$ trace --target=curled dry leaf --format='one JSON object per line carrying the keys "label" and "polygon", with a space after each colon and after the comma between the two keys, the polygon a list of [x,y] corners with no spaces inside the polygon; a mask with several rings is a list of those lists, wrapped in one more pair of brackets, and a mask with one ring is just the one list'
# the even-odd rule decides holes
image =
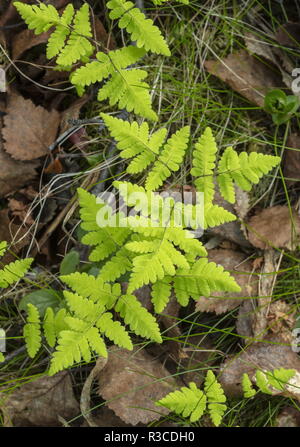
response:
{"label": "curled dry leaf", "polygon": [[154,403],[176,388],[175,380],[169,377],[169,373],[158,360],[138,348],[133,351],[134,352],[114,347],[110,349],[107,364],[101,372],[99,376],[99,393],[107,402],[108,407],[114,411],[117,416],[127,423],[134,425],[141,423],[146,424],[151,421],[160,419],[160,414],[168,414],[169,410],[163,408],[158,410]]}
{"label": "curled dry leaf", "polygon": [[52,31],[49,31],[36,35],[32,30],[26,29],[15,35],[12,41],[12,60],[20,59],[18,58],[26,51],[37,45],[47,42]]}
{"label": "curled dry leaf", "polygon": [[7,114],[4,118],[4,127],[2,131],[3,138],[5,139],[4,148],[7,153],[17,160],[32,160],[46,155],[49,145],[55,140],[59,124],[60,114],[55,110],[48,111],[41,106],[37,106],[30,100],[25,100],[22,96],[15,94],[11,94],[9,98],[6,112]]}
{"label": "curled dry leaf", "polygon": [[2,389],[3,400],[1,400],[0,407],[4,417],[4,426],[60,426],[59,416],[66,420],[70,419],[78,415],[79,411],[79,406],[74,396],[70,377],[68,373],[65,371],[51,377],[45,376],[17,388],[11,393],[5,395]]}
{"label": "curled dry leaf", "polygon": [[265,371],[281,368],[292,369],[296,369],[296,374],[292,381],[291,386],[288,387],[288,393],[300,401],[300,359],[297,353],[293,352],[290,344],[288,344],[280,337],[273,334],[265,338],[263,342],[252,344],[236,356],[227,359],[221,368],[221,372],[219,379],[225,391],[229,395],[242,395],[242,389],[241,383],[243,374],[247,373],[251,380],[254,379],[255,371],[258,369]]}
{"label": "curled dry leaf", "polygon": [[[258,213],[249,219],[247,227],[248,233],[248,238],[252,245],[261,249],[266,249],[273,246],[277,248],[286,248],[290,250],[294,249],[297,245],[297,241],[300,233],[300,218],[293,209],[291,219],[289,208],[286,206],[278,206],[267,208]],[[293,219],[294,226],[292,223],[292,217]]]}
{"label": "curled dry leaf", "polygon": [[225,58],[217,61],[211,60],[205,62],[204,65],[209,72],[228,84],[231,88],[239,93],[253,103],[261,107],[264,105],[264,97],[269,89],[279,88],[283,86],[280,75],[274,66],[270,67],[268,62],[264,63],[256,57],[252,56],[245,50],[241,50],[241,51],[231,54]]}
{"label": "curled dry leaf", "polygon": [[215,312],[217,315],[233,309],[239,305],[245,298],[249,301],[249,297],[258,295],[257,281],[256,276],[250,276],[253,269],[251,261],[246,261],[246,256],[242,253],[227,249],[215,249],[209,251],[208,256],[209,260],[218,264],[221,264],[226,270],[230,271],[232,275],[240,286],[242,290],[236,293],[224,292],[214,292],[212,296],[208,298],[204,297],[200,297],[196,304],[196,311],[207,312]]}

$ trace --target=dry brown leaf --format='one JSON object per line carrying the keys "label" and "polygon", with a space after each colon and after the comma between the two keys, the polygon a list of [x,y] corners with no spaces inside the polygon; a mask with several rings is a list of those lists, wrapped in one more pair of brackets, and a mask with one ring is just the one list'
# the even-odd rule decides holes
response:
{"label": "dry brown leaf", "polygon": [[293,407],[285,407],[277,417],[276,420],[276,426],[279,427],[300,427],[300,411]]}
{"label": "dry brown leaf", "polygon": [[47,42],[52,31],[48,31],[37,35],[32,30],[26,29],[15,35],[12,41],[12,56],[13,60],[19,59],[20,56],[26,51],[37,45]]}
{"label": "dry brown leaf", "polygon": [[48,111],[41,106],[37,106],[30,100],[25,100],[22,96],[15,94],[11,94],[9,98],[7,109],[7,114],[4,118],[4,122],[5,126],[2,131],[3,138],[5,139],[4,147],[5,151],[11,155],[15,160],[32,160],[38,158],[47,154],[48,147],[55,140],[58,128],[60,115],[56,110]]}
{"label": "dry brown leaf", "polygon": [[284,175],[287,179],[286,182],[289,186],[297,182],[300,178],[300,135],[293,133],[288,138],[286,146],[290,148],[293,148],[297,150],[286,149],[284,153],[283,167],[283,171]]}
{"label": "dry brown leaf", "polygon": [[229,85],[233,89],[245,97],[250,101],[261,107],[264,105],[264,97],[269,89],[279,88],[283,86],[280,75],[274,66],[262,62],[257,58],[250,55],[246,50],[241,50],[241,51],[231,54],[227,57],[219,61],[209,60],[204,63],[205,68],[212,74],[216,76]]}
{"label": "dry brown leaf", "polygon": [[295,378],[299,385],[294,387],[290,391],[294,397],[300,400],[300,359],[297,353],[293,352],[290,345],[285,342],[282,338],[274,335],[266,337],[264,342],[256,343],[248,347],[236,356],[226,360],[221,369],[221,373],[219,379],[226,393],[230,395],[240,395],[242,391],[241,383],[243,374],[247,373],[252,380],[257,369],[268,371],[279,368],[295,369],[297,374]]}
{"label": "dry brown leaf", "polygon": [[[196,304],[196,311],[207,312],[214,312],[217,314],[223,313],[235,308],[242,302],[244,298],[257,295],[257,280],[255,276],[251,278],[250,274],[253,269],[251,261],[245,261],[246,257],[244,254],[231,250],[215,249],[209,251],[208,254],[209,261],[211,261],[221,265],[227,270],[231,271],[231,275],[234,277],[241,288],[241,292],[232,293],[228,292],[214,292],[212,296],[208,298],[204,297],[200,297]],[[235,273],[234,271],[243,273]],[[247,274],[243,274],[244,271]]]}
{"label": "dry brown leaf", "polygon": [[300,233],[300,218],[294,210],[293,215],[294,228],[292,225],[289,209],[287,206],[278,206],[267,208],[250,218],[247,226],[248,234],[248,238],[251,244],[256,247],[262,249],[266,249],[273,246],[277,248],[286,248],[290,250],[294,249],[297,244],[297,240]]}
{"label": "dry brown leaf", "polygon": [[133,351],[134,352],[114,347],[110,350],[107,364],[101,372],[99,378],[99,393],[107,402],[108,407],[114,411],[116,415],[125,422],[135,426],[139,423],[147,424],[152,421],[160,419],[160,414],[167,415],[169,411],[163,408],[159,408],[153,403],[175,389],[176,385],[175,380],[169,377],[169,373],[158,360],[138,348]]}
{"label": "dry brown leaf", "polygon": [[6,396],[2,393],[3,400],[0,405],[0,408],[4,416],[4,426],[60,426],[59,416],[67,420],[79,415],[79,406],[73,394],[72,383],[69,374],[64,371],[51,377],[45,376],[15,389],[16,390]]}

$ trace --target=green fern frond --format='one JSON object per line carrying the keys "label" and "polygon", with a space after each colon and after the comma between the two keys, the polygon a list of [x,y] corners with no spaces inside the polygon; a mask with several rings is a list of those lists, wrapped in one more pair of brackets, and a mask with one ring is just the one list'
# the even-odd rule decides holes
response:
{"label": "green fern frond", "polygon": [[3,256],[7,249],[8,244],[7,243],[6,241],[0,241],[0,256]]}
{"label": "green fern frond", "polygon": [[204,412],[206,408],[206,396],[202,391],[198,389],[194,382],[189,383],[189,388],[183,387],[179,390],[170,393],[162,399],[156,402],[156,405],[165,407],[169,409],[178,415],[181,415],[185,418],[189,417],[191,422],[195,422],[200,419]]}
{"label": "green fern frond", "polygon": [[26,259],[19,260],[9,263],[11,264],[6,265],[1,271],[0,269],[0,286],[1,288],[5,288],[23,278],[27,272],[31,265],[33,261],[33,258],[28,258]]}
{"label": "green fern frond", "polygon": [[46,55],[48,59],[51,59],[59,54],[62,50],[64,48],[66,39],[69,35],[71,31],[70,26],[72,22],[74,15],[74,9],[72,4],[68,4],[63,13],[60,19],[60,23],[56,28],[49,38],[47,45],[47,50]]}
{"label": "green fern frond", "polygon": [[144,171],[151,163],[153,163],[166,136],[166,129],[161,129],[150,136],[148,124],[144,122],[140,125],[135,121],[131,123],[111,116],[101,112],[101,116],[109,130],[112,137],[116,139],[117,143],[117,148],[121,151],[120,156],[125,159],[133,158],[132,159],[127,168],[127,173],[134,174]]}
{"label": "green fern frond", "polygon": [[227,406],[223,403],[226,402],[226,397],[224,391],[219,383],[218,383],[214,374],[211,370],[208,370],[205,381],[204,385],[204,389],[207,397],[208,405],[208,409],[212,420],[215,425],[219,426],[222,420],[224,414],[227,408]]}
{"label": "green fern frond", "polygon": [[101,303],[99,301],[96,303],[75,293],[70,292],[68,291],[64,291],[64,296],[69,307],[74,316],[80,319],[85,320],[85,322],[92,323],[94,322],[96,318],[101,316],[105,309],[105,306]]}
{"label": "green fern frond", "polygon": [[28,313],[26,323],[24,326],[23,333],[25,340],[26,345],[28,354],[33,359],[41,346],[41,328],[40,317],[38,309],[33,304],[29,303],[27,305],[27,311]]}
{"label": "green fern frond", "polygon": [[157,121],[157,116],[151,107],[151,100],[149,92],[149,85],[143,81],[148,75],[146,71],[137,69],[126,70],[122,69],[117,72],[113,73],[110,79],[98,92],[98,100],[101,101],[108,99],[111,106],[117,104],[120,109],[124,108],[129,112],[133,112],[153,121]]}
{"label": "green fern frond", "polygon": [[99,82],[108,77],[115,72],[121,69],[127,68],[129,66],[136,63],[139,59],[145,55],[145,50],[131,45],[117,50],[110,51],[106,54],[102,52],[98,52],[96,55],[97,61],[90,62],[79,68],[72,74],[71,81],[74,85],[83,87],[88,86],[94,83]]}
{"label": "green fern frond", "polygon": [[89,5],[86,3],[77,11],[74,19],[73,28],[68,39],[66,44],[60,53],[56,61],[58,65],[71,65],[77,61],[84,56],[90,56],[93,52],[94,47],[93,46],[88,39],[92,37],[91,25],[89,18]]}
{"label": "green fern frond", "polygon": [[151,298],[151,302],[153,303],[154,309],[156,313],[161,313],[164,309],[168,303],[171,295],[171,282],[172,278],[171,277],[167,277],[165,276],[163,280],[159,280],[155,283],[154,283],[152,287]]}
{"label": "green fern frond", "polygon": [[147,190],[155,190],[162,185],[165,180],[170,176],[172,172],[176,172],[182,164],[185,153],[187,146],[190,134],[190,129],[188,125],[179,130],[170,137],[164,147],[154,164],[146,179],[145,188]]}
{"label": "green fern frond", "polygon": [[217,146],[211,128],[207,127],[202,134],[195,145],[195,148],[193,152],[193,168],[191,169],[191,173],[195,178],[194,183],[198,192],[204,192],[204,200],[205,204],[209,204],[213,201],[215,187],[213,178],[216,160]]}
{"label": "green fern frond", "polygon": [[5,357],[3,353],[1,351],[0,354],[0,363],[4,362],[5,361]]}
{"label": "green fern frond", "polygon": [[269,383],[267,377],[265,373],[259,370],[257,370],[255,375],[256,379],[256,384],[258,387],[263,393],[272,395],[272,391],[269,387]]}
{"label": "green fern frond", "polygon": [[251,398],[256,395],[256,391],[253,387],[251,380],[249,378],[248,374],[244,373],[242,377],[242,387],[245,399],[246,398]]}
{"label": "green fern frond", "polygon": [[228,147],[224,152],[219,162],[217,179],[221,193],[226,200],[231,203],[235,202],[234,182],[243,190],[250,191],[252,187],[252,184],[257,184],[262,176],[269,172],[280,163],[281,159],[278,157],[263,154],[255,152],[252,152],[248,155],[245,151],[238,154],[232,147]]}
{"label": "green fern frond", "polygon": [[76,272],[68,275],[61,276],[61,280],[71,288],[78,294],[82,297],[90,300],[91,304],[97,303],[109,309],[112,308],[116,301],[121,295],[121,291],[120,284],[117,283],[113,285],[104,282],[104,281],[100,274],[97,278],[84,272],[82,273]]}
{"label": "green fern frond", "polygon": [[82,320],[77,320],[74,318],[66,317],[68,324],[74,327],[77,327],[77,330],[64,330],[60,332],[60,334],[56,351],[53,353],[50,366],[49,375],[53,375],[60,371],[69,367],[75,363],[79,363],[82,359],[88,363],[91,359],[91,350],[103,357],[107,357],[107,352],[105,344],[99,333],[98,329],[94,327],[91,327],[86,323],[83,331]]}
{"label": "green fern frond", "polygon": [[124,320],[125,324],[129,325],[132,331],[136,334],[154,341],[161,343],[162,341],[159,328],[155,318],[144,308],[134,295],[122,295],[119,299],[114,309],[121,314],[120,315]]}
{"label": "green fern frond", "polygon": [[25,4],[21,2],[13,2],[14,5],[25,22],[27,24],[28,28],[35,31],[35,34],[39,34],[43,32],[47,31],[53,26],[58,25],[62,22],[57,11],[52,5],[45,5],[43,2],[39,5],[31,5]]}
{"label": "green fern frond", "polygon": [[124,274],[132,269],[132,260],[131,262],[132,254],[129,250],[123,247],[116,254],[116,255],[111,257],[109,261],[108,260],[102,268],[101,268],[99,276],[103,281],[108,282],[114,281]]}
{"label": "green fern frond", "polygon": [[204,229],[206,229],[211,227],[215,227],[222,224],[236,220],[236,216],[225,209],[224,208],[217,205],[208,203],[204,205]]}
{"label": "green fern frond", "polygon": [[107,7],[112,10],[109,15],[110,19],[119,19],[118,24],[121,29],[125,29],[131,36],[131,41],[136,41],[137,47],[144,47],[147,51],[149,50],[155,53],[170,56],[170,51],[160,31],[153,23],[152,19],[146,19],[145,15],[137,8],[135,6],[132,2],[124,0],[111,0],[107,3]]}
{"label": "green fern frond", "polygon": [[53,308],[49,307],[46,310],[43,323],[43,329],[45,337],[47,342],[50,347],[54,347],[56,343],[55,319]]}
{"label": "green fern frond", "polygon": [[277,390],[282,391],[284,391],[289,381],[295,376],[297,370],[291,369],[280,368],[275,370],[266,372],[266,375],[270,386],[271,386]]}
{"label": "green fern frond", "polygon": [[117,321],[112,320],[113,315],[107,311],[101,316],[97,322],[97,326],[103,334],[117,345],[126,349],[130,350],[134,349],[130,338],[127,332],[123,326]]}

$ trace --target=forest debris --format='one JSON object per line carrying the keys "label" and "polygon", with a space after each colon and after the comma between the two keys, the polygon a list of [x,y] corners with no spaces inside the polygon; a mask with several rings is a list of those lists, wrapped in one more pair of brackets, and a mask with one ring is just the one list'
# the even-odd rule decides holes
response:
{"label": "forest debris", "polygon": [[248,238],[252,245],[261,249],[266,249],[272,247],[285,248],[292,250],[297,246],[300,233],[300,218],[294,210],[292,213],[294,226],[292,225],[290,213],[288,206],[278,205],[264,209],[249,219],[247,226],[248,234]]}
{"label": "forest debris", "polygon": [[279,268],[280,262],[276,265],[277,251],[270,249],[272,250],[266,250],[264,256],[264,263],[262,269],[262,275],[261,279],[259,283],[259,291],[258,296],[256,302],[256,310],[253,323],[253,333],[254,337],[261,337],[263,333],[267,327],[268,323],[267,317],[269,309],[269,306],[272,300],[273,287],[275,283],[276,277],[276,272]]}
{"label": "forest debris", "polygon": [[297,409],[293,407],[287,406],[280,413],[276,419],[276,426],[279,427],[300,427],[300,413]]}
{"label": "forest debris", "polygon": [[36,106],[32,101],[14,93],[10,95],[6,112],[8,113],[4,118],[4,122],[5,126],[2,131],[3,138],[5,139],[4,147],[5,151],[11,155],[15,160],[32,160],[46,155],[48,150],[48,146],[55,140],[58,128],[60,118],[60,114],[55,110],[48,111],[40,106]]}
{"label": "forest debris", "polygon": [[280,25],[280,26],[277,31],[275,37],[277,41],[280,45],[295,48],[299,48],[300,40],[300,23],[291,22],[287,22],[287,23]]}
{"label": "forest debris", "polygon": [[244,300],[240,307],[236,322],[236,329],[238,334],[242,337],[245,344],[247,344],[253,337],[253,328],[255,317],[255,306],[253,300]]}
{"label": "forest debris", "polygon": [[204,63],[205,68],[212,74],[216,76],[229,85],[232,89],[236,91],[253,103],[263,108],[264,103],[264,98],[269,89],[279,88],[283,86],[279,73],[272,67],[267,64],[260,61],[257,57],[249,55],[248,51],[243,50],[231,54],[225,58],[217,61],[213,60],[209,60]]}
{"label": "forest debris", "polygon": [[288,186],[292,185],[300,179],[300,135],[296,134],[297,133],[293,133],[289,135],[286,145],[287,148],[293,148],[297,150],[286,149],[284,153],[283,166],[283,171],[284,175],[287,179],[285,181]]}
{"label": "forest debris", "polygon": [[[160,362],[152,357],[143,350],[136,348],[133,352],[115,347],[112,347],[109,352],[108,362],[100,374],[99,379],[99,393],[107,402],[108,407],[114,411],[124,422],[136,425],[140,422],[146,424],[154,420],[158,420],[160,416],[154,403],[156,401],[175,389],[176,385],[175,380],[169,377],[169,373]],[[168,414],[170,410],[164,409],[160,409],[160,414]]]}
{"label": "forest debris", "polygon": [[216,249],[208,251],[208,260],[220,264],[227,270],[231,271],[232,276],[234,277],[241,288],[241,292],[231,293],[233,292],[214,292],[212,296],[208,298],[204,297],[200,297],[196,304],[196,311],[207,312],[214,312],[218,314],[224,313],[236,307],[245,299],[250,299],[246,297],[256,296],[258,291],[257,282],[256,277],[251,277],[251,273],[253,269],[251,261],[245,261],[245,255],[239,252],[227,249]]}
{"label": "forest debris", "polygon": [[243,374],[247,373],[252,381],[256,370],[259,369],[264,371],[268,371],[279,368],[295,369],[297,373],[295,379],[299,384],[290,388],[290,392],[296,399],[300,400],[300,395],[299,391],[300,387],[300,359],[296,352],[292,351],[290,344],[288,344],[279,336],[272,334],[265,338],[263,342],[256,343],[249,346],[243,351],[234,357],[227,359],[221,368],[221,373],[219,377],[220,382],[224,388],[225,392],[230,395],[242,395],[242,390],[241,383]]}
{"label": "forest debris", "polygon": [[49,31],[36,35],[33,30],[26,29],[15,35],[12,41],[12,58],[14,61],[17,59],[26,51],[37,45],[47,42],[52,31]]}
{"label": "forest debris", "polygon": [[3,399],[0,404],[0,409],[2,410],[4,418],[4,426],[60,426],[61,424],[58,419],[58,415],[67,420],[77,416],[79,412],[79,406],[74,396],[73,392],[71,379],[69,373],[65,371],[57,374],[51,377],[44,376],[17,388],[10,394],[8,394],[6,398],[2,392]]}

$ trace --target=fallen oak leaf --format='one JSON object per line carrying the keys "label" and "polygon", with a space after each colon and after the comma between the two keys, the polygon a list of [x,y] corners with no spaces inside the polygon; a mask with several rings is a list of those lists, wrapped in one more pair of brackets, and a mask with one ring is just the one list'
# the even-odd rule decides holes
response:
{"label": "fallen oak leaf", "polygon": [[[297,244],[300,233],[300,216],[293,210],[291,216],[288,206],[277,205],[277,206],[267,208],[258,213],[250,218],[247,224],[248,237],[249,241],[253,246],[264,250],[271,247],[282,248],[293,250]],[[291,217],[293,218],[294,225],[292,225]]]}
{"label": "fallen oak leaf", "polygon": [[143,350],[136,348],[133,352],[122,349],[113,346],[109,351],[108,362],[99,375],[99,393],[107,402],[107,406],[115,412],[115,414],[125,422],[134,425],[141,423],[146,424],[152,421],[160,419],[161,414],[166,415],[170,411],[162,407],[158,413],[155,402],[163,397],[171,391],[175,390],[176,384],[174,379],[170,377],[170,374],[159,361],[151,356]]}
{"label": "fallen oak leaf", "polygon": [[5,126],[2,130],[2,135],[5,140],[4,147],[5,151],[11,155],[15,160],[32,160],[46,155],[50,145],[55,140],[59,124],[60,114],[55,110],[48,111],[40,106],[36,106],[32,101],[14,93],[10,95],[4,121]]}
{"label": "fallen oak leaf", "polygon": [[210,60],[204,62],[204,66],[209,73],[216,76],[226,83],[234,90],[241,94],[251,102],[263,108],[264,104],[264,98],[267,92],[271,89],[283,87],[281,77],[274,66],[272,66],[265,64],[257,58],[251,55],[246,50],[242,50],[231,54],[225,58],[218,61]]}

